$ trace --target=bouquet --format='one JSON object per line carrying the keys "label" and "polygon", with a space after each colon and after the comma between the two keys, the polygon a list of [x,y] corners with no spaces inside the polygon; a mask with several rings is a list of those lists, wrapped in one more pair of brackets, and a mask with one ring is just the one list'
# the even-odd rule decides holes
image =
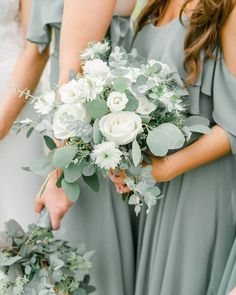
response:
{"label": "bouquet", "polygon": [[[41,175],[45,175],[55,168],[60,168],[63,172],[57,183],[57,187],[62,187],[69,198],[74,201],[78,198],[80,191],[78,180],[82,177],[95,191],[99,191],[99,183],[98,172],[102,173],[106,178],[110,170],[124,170],[127,176],[127,185],[132,189],[133,193],[125,197],[130,205],[134,205],[136,214],[141,211],[143,204],[147,204],[147,214],[161,196],[161,191],[152,175],[150,165],[143,167],[142,162],[150,163],[150,155],[161,157],[190,143],[194,136],[209,133],[209,121],[201,117],[196,116],[187,118],[189,104],[187,100],[187,92],[178,74],[172,72],[168,65],[155,60],[148,60],[141,57],[135,49],[129,54],[121,47],[111,48],[106,41],[102,43],[90,43],[88,49],[82,53],[83,67],[83,73],[71,73],[71,81],[58,89],[61,101],[56,101],[56,91],[51,91],[34,98],[28,93],[27,97],[32,101],[33,106],[39,115],[39,121],[26,120],[16,124],[18,131],[25,127],[29,128],[28,137],[35,128],[44,135],[45,142],[51,151],[31,167],[26,169]],[[57,147],[52,136],[64,142],[64,147]]]}
{"label": "bouquet", "polygon": [[28,232],[26,234],[21,227],[16,221],[11,220],[5,224],[5,232],[0,233],[0,295],[85,295],[92,292],[96,289],[89,285],[89,270],[92,265],[90,259],[93,255],[93,251],[86,252],[84,245],[81,244],[78,249],[72,248],[64,241],[54,239],[52,231],[49,228],[50,224],[47,211],[44,211],[38,224],[31,225]]}

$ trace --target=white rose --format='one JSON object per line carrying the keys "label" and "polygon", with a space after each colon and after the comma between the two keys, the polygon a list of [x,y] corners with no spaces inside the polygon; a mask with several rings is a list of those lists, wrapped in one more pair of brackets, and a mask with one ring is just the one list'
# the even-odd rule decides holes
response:
{"label": "white rose", "polygon": [[100,129],[102,133],[106,139],[115,143],[119,145],[123,145],[127,144],[131,142],[136,138],[138,134],[142,132],[142,121],[141,119],[136,113],[132,112],[124,111],[123,111],[115,113],[111,113],[101,118],[99,123]]}
{"label": "white rose", "polygon": [[88,75],[94,77],[98,76],[101,77],[106,77],[110,72],[110,70],[106,63],[99,59],[93,59],[95,60],[87,61],[86,62],[83,68],[85,76],[86,75]]}
{"label": "white rose", "polygon": [[78,103],[79,104],[65,104],[59,107],[57,111],[55,112],[53,122],[53,128],[54,134],[57,139],[68,139],[68,138],[76,136],[76,123],[77,121],[81,121],[85,123],[89,123],[91,119],[85,108],[82,104]]}
{"label": "white rose", "polygon": [[72,79],[69,83],[65,84],[60,87],[59,92],[61,99],[62,102],[66,103],[66,104],[79,102],[82,98],[86,97],[87,92],[86,81],[82,78],[78,80],[79,81]]}
{"label": "white rose", "polygon": [[137,97],[137,98],[139,102],[139,106],[137,110],[135,111],[139,114],[144,115],[149,115],[151,113],[157,108],[155,104],[151,102],[144,96],[139,96],[141,97]]}
{"label": "white rose", "polygon": [[128,99],[126,95],[123,93],[117,92],[113,92],[108,96],[107,105],[111,112],[118,112],[123,110],[124,109],[125,109],[127,102],[128,104]]}

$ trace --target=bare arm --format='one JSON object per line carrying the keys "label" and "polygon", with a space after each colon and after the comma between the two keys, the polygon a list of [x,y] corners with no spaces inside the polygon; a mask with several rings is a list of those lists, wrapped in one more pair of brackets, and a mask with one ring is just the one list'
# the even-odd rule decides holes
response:
{"label": "bare arm", "polygon": [[[39,53],[36,45],[29,43],[31,42],[26,41],[24,50],[22,54],[18,60],[11,76],[10,85],[8,86],[13,86],[23,90],[27,88],[32,91],[34,90],[38,83],[48,58],[47,51],[43,54]],[[2,139],[8,132],[16,118],[19,114],[25,105],[24,100],[13,90],[9,88],[6,94],[4,99],[0,105],[0,139]],[[31,7],[31,0],[21,0],[21,10],[22,26],[26,36],[26,29],[28,25],[29,14]]]}
{"label": "bare arm", "polygon": [[60,68],[59,81],[59,85],[68,81],[69,75],[69,71],[72,70],[79,71],[80,67],[80,55],[81,51],[88,47],[88,41],[98,41],[104,38],[112,18],[116,3],[116,0],[100,0],[99,2],[96,0],[87,1],[81,0],[66,0],[64,6],[64,11],[62,23],[59,64]]}

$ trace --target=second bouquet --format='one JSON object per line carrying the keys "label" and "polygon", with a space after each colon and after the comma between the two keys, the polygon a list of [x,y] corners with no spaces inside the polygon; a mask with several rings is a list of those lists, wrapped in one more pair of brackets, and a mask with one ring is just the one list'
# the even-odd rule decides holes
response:
{"label": "second bouquet", "polygon": [[[44,139],[50,151],[47,155],[38,160],[34,165],[26,169],[41,175],[46,175],[56,168],[62,170],[61,176],[58,180],[57,186],[62,188],[70,199],[75,202],[81,192],[78,181],[81,177],[95,191],[99,190],[99,172],[106,178],[110,170],[117,171],[124,170],[127,176],[127,185],[131,188],[133,193],[125,197],[130,205],[134,205],[136,214],[140,212],[145,203],[147,214],[161,196],[161,191],[151,173],[150,156],[164,157],[170,152],[181,148],[195,139],[197,135],[209,133],[209,122],[205,119],[197,116],[187,117],[189,107],[187,98],[188,94],[178,73],[173,73],[169,66],[158,61],[143,59],[135,49],[129,54],[121,47],[111,48],[107,41],[100,43],[90,43],[88,49],[81,55],[83,62],[82,73],[72,73],[70,82],[53,91],[48,92],[37,97],[28,96],[39,116],[38,122],[27,119],[16,124],[18,131],[24,128],[28,128],[27,136],[35,129],[44,135]],[[57,147],[52,137],[63,142],[64,147]],[[56,91],[60,96],[60,101],[56,101]]]}

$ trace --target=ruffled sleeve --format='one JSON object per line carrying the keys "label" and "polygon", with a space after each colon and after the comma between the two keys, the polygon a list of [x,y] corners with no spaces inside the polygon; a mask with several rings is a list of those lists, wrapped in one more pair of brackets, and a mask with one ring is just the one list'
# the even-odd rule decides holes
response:
{"label": "ruffled sleeve", "polygon": [[236,79],[227,67],[225,63],[221,52],[219,52],[218,61],[217,59],[215,70],[213,88],[213,118],[216,123],[223,128],[224,128],[229,138],[231,145],[233,154],[236,154]]}
{"label": "ruffled sleeve", "polygon": [[33,0],[31,17],[29,27],[27,39],[33,43],[37,44],[40,52],[42,53],[47,47],[51,40],[51,27],[60,28],[61,24],[62,17],[63,11],[63,0]]}
{"label": "ruffled sleeve", "polygon": [[132,42],[134,35],[134,27],[130,17],[124,17],[116,15],[114,16],[113,17],[112,22],[109,29],[109,36],[113,47],[118,46],[124,47],[127,51],[129,51],[131,47]]}

